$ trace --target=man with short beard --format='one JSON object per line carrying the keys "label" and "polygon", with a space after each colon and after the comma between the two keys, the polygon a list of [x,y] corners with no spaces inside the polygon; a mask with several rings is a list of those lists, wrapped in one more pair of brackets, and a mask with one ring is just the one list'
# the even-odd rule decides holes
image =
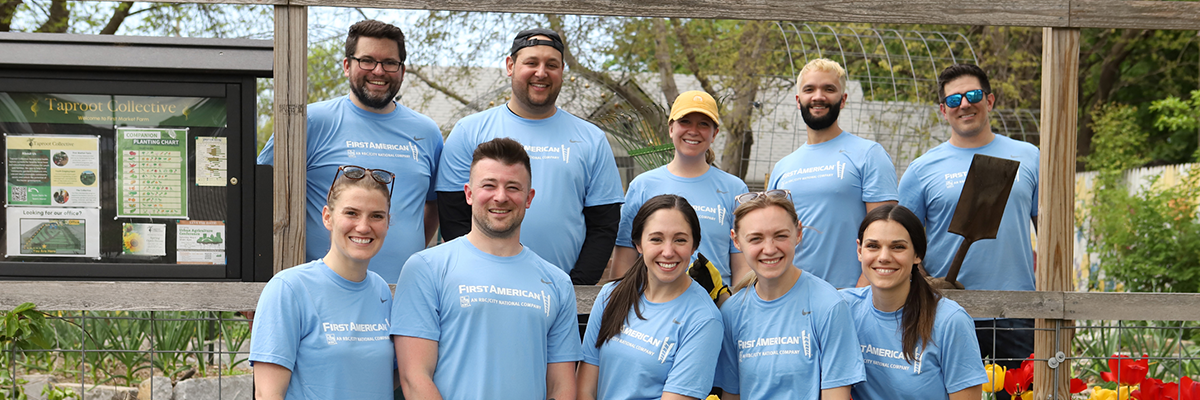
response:
{"label": "man with short beard", "polygon": [[470,231],[470,211],[462,190],[469,177],[471,155],[477,145],[494,138],[509,137],[521,143],[529,154],[533,164],[532,187],[540,193],[525,221],[521,242],[545,259],[568,273],[575,284],[589,285],[598,283],[614,246],[624,196],[611,147],[604,133],[594,125],[557,107],[555,103],[563,82],[565,46],[558,33],[547,29],[529,29],[517,33],[506,61],[506,73],[511,76],[512,96],[507,103],[458,120],[446,141],[446,148],[440,163],[436,187],[443,239],[448,241]]}
{"label": "man with short beard", "polygon": [[[398,27],[375,20],[365,20],[350,26],[341,67],[351,89],[349,95],[308,105],[307,109],[306,260],[317,259],[328,253],[331,235],[322,222],[321,210],[326,201],[325,197],[341,166],[353,165],[395,173],[390,211],[391,225],[400,228],[387,234],[387,243],[368,267],[389,282],[395,282],[405,259],[424,248],[438,229],[436,198],[433,185],[443,144],[439,128],[431,119],[394,101],[404,77],[406,52],[403,33]],[[257,159],[259,164],[274,164],[274,139],[273,135]]]}
{"label": "man with short beard", "polygon": [[838,116],[848,97],[845,91],[847,76],[843,67],[833,61],[822,58],[808,62],[797,77],[797,104],[807,128],[807,141],[791,154],[777,162],[770,176],[767,189],[790,189],[800,222],[816,231],[807,233],[795,251],[794,264],[803,270],[812,273],[838,288],[854,287],[861,281],[861,265],[856,256],[857,229],[868,211],[889,202],[896,203],[898,199],[895,169],[889,156],[879,144],[843,131],[838,125]]}

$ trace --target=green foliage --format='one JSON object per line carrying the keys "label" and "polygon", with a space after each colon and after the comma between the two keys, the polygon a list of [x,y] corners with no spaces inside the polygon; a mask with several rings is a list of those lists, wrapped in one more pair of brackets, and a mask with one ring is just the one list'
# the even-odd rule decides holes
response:
{"label": "green foliage", "polygon": [[70,389],[57,387],[53,385],[47,385],[43,387],[42,396],[49,400],[55,400],[76,399],[80,397],[75,391]]}
{"label": "green foliage", "polygon": [[1086,159],[1089,167],[1100,171],[1094,182],[1093,198],[1085,204],[1079,219],[1086,222],[1091,231],[1088,237],[1089,251],[1098,255],[1101,267],[1109,278],[1123,285],[1126,290],[1149,292],[1194,292],[1200,289],[1200,224],[1196,221],[1197,200],[1200,196],[1200,174],[1190,170],[1176,185],[1155,185],[1162,176],[1151,178],[1149,183],[1132,193],[1123,171],[1142,165],[1145,161],[1146,135],[1133,121],[1137,108],[1123,105],[1110,105],[1094,112],[1095,152]]}
{"label": "green foliage", "polygon": [[36,310],[36,306],[32,303],[26,302],[5,313],[0,321],[0,345],[11,345],[18,349],[41,348],[46,348],[50,346],[48,326],[44,314],[40,311]]}

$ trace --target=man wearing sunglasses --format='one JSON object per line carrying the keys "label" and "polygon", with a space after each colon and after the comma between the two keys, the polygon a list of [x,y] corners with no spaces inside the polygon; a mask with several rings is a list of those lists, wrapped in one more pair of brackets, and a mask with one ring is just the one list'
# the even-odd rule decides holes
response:
{"label": "man wearing sunglasses", "polygon": [[529,154],[533,164],[532,187],[539,193],[525,219],[520,242],[543,258],[569,273],[574,284],[591,285],[600,279],[614,246],[624,197],[612,150],[605,134],[596,126],[557,107],[556,101],[563,82],[565,45],[558,33],[548,29],[529,29],[517,33],[505,62],[507,74],[511,77],[512,97],[507,103],[458,120],[448,138],[440,164],[436,187],[443,239],[449,241],[470,231],[470,211],[463,189],[468,180],[472,153],[479,144],[495,138],[508,137],[520,142]]}
{"label": "man wearing sunglasses", "polygon": [[847,77],[845,69],[832,60],[822,58],[810,61],[797,76],[797,104],[807,128],[807,142],[775,164],[767,189],[788,189],[795,198],[794,205],[801,223],[818,231],[806,235],[796,249],[793,260],[795,265],[839,288],[855,287],[861,276],[861,264],[857,259],[856,242],[858,226],[871,209],[898,199],[895,168],[888,154],[878,143],[854,135],[839,128],[838,117],[848,98],[845,88]]}
{"label": "man wearing sunglasses", "polygon": [[[395,282],[406,259],[415,252],[422,250],[436,232],[438,225],[435,193],[432,188],[443,143],[439,128],[431,119],[394,101],[403,80],[406,55],[404,35],[398,27],[375,20],[365,20],[351,25],[347,37],[344,57],[340,66],[351,90],[346,96],[307,105],[306,260],[318,259],[328,252],[330,244],[329,232],[322,223],[321,214],[326,194],[338,172],[338,168],[345,165],[362,166],[352,171],[340,171],[348,175],[365,176],[363,169],[390,170],[397,181],[391,198],[390,227],[387,242],[368,267],[389,282]],[[273,135],[258,158],[258,164],[274,164],[274,139]],[[379,181],[387,174],[371,175]]]}
{"label": "man wearing sunglasses", "polygon": [[[951,126],[950,140],[930,150],[912,162],[900,180],[900,203],[914,212],[923,222],[929,235],[928,251],[923,261],[927,272],[934,277],[944,277],[963,237],[947,231],[956,208],[969,167],[975,154],[981,154],[1020,161],[1020,167],[1006,206],[996,239],[974,242],[966,256],[957,279],[966,290],[1035,290],[1031,236],[1031,226],[1036,224],[1038,187],[1039,151],[1034,145],[994,134],[990,125],[989,114],[996,102],[987,75],[976,65],[960,64],[947,67],[938,78],[941,114]],[[997,320],[977,320],[978,335],[982,355],[1003,358],[1023,359],[1033,352],[1033,334],[1031,330],[994,330],[990,327],[1029,329],[1033,326],[1032,320],[1001,319]],[[1019,366],[1019,360],[1007,366]]]}

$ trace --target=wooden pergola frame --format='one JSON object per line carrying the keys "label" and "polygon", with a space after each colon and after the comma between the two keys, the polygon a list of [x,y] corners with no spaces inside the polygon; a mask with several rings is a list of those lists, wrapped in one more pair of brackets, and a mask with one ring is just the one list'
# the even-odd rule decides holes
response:
{"label": "wooden pergola frame", "polygon": [[[795,20],[845,22],[1027,26],[1043,28],[1039,199],[1036,286],[1038,291],[1063,292],[1072,291],[1074,179],[1079,98],[1078,93],[1080,28],[1200,29],[1200,2],[1177,2],[1110,0],[999,0],[983,2],[965,2],[953,0],[862,0],[858,1],[768,0],[608,0],[482,0],[460,1],[411,0],[276,0],[275,24],[276,133],[274,247],[275,270],[302,262],[304,237],[305,205],[305,130],[307,6],[334,6],[498,12],[520,12],[696,18],[726,18],[760,20]],[[1071,380],[1069,364],[1051,370],[1046,362],[1038,362],[1035,370],[1034,395],[1037,399],[1070,398],[1065,382]],[[1071,355],[1071,337],[1056,339],[1056,333],[1069,331],[1040,330],[1035,333],[1035,358],[1048,360],[1059,351]],[[1071,324],[1071,320],[1036,318],[1034,328],[1052,328]]]}
{"label": "wooden pergola frame", "polygon": [[[1074,179],[1079,98],[1078,93],[1080,28],[1123,28],[1200,30],[1200,2],[1104,0],[996,0],[984,2],[963,2],[959,0],[732,0],[468,0],[435,1],[427,0],[185,0],[180,3],[258,4],[275,5],[274,101],[275,143],[273,250],[275,271],[304,262],[305,186],[305,115],[307,99],[307,6],[321,6],[630,16],[883,23],[944,24],[1043,27],[1040,186],[1036,279],[1038,292],[951,291],[948,295],[977,317],[1037,318],[1037,329],[1071,325],[1071,319],[1132,320],[1200,320],[1200,294],[1072,293]],[[0,308],[34,300],[42,309],[121,310],[252,310],[263,284],[259,283],[79,282],[0,282]],[[1069,364],[1052,369],[1040,361],[1035,372],[1034,398],[1050,399],[1052,389],[1060,400],[1068,397]],[[1060,350],[1070,356],[1070,337],[1055,341],[1055,331],[1037,331],[1035,341],[1036,359],[1046,360]],[[577,287],[582,313],[589,309],[595,287]]]}

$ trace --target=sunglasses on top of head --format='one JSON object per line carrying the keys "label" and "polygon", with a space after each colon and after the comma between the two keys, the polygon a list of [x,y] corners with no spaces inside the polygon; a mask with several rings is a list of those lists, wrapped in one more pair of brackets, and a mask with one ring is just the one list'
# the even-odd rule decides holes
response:
{"label": "sunglasses on top of head", "polygon": [[369,175],[377,182],[388,187],[390,196],[394,187],[394,174],[388,171],[380,169],[370,169],[358,166],[350,165],[345,165],[338,168],[330,188],[330,192],[336,183],[339,174],[350,180],[360,180]]}
{"label": "sunglasses on top of head", "polygon": [[947,107],[956,108],[960,106],[964,97],[969,104],[974,104],[982,101],[987,93],[981,89],[976,89],[964,93],[948,95],[943,100],[943,102]]}

